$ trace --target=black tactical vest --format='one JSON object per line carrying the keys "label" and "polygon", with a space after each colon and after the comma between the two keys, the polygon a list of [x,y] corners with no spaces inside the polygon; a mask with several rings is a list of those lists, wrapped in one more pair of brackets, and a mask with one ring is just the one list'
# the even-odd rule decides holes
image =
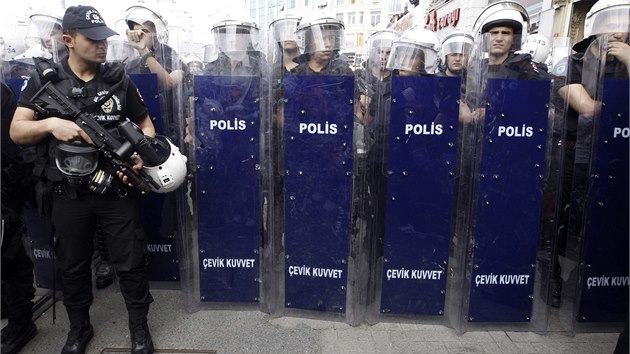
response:
{"label": "black tactical vest", "polygon": [[[63,64],[48,63],[56,70],[58,79],[53,81],[54,86],[78,107],[83,108],[97,102],[109,93],[110,88],[123,80],[111,97],[98,107],[87,113],[93,113],[97,121],[107,129],[114,129],[126,119],[126,94],[129,80],[122,64],[118,63],[107,63],[100,66],[94,79],[88,82],[83,82],[70,73]],[[55,148],[59,142],[51,136],[47,139],[42,140],[37,146],[38,156],[34,169],[34,174],[51,182],[57,182],[62,181],[62,177],[55,164]],[[43,86],[44,77],[33,75],[38,89]],[[47,114],[37,115],[35,119],[43,119],[52,116]],[[73,117],[60,117],[71,120]]]}

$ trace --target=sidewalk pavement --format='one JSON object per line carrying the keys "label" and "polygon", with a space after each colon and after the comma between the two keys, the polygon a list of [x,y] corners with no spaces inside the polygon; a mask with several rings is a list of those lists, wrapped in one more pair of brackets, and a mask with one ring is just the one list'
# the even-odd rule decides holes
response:
{"label": "sidewalk pavement", "polygon": [[[581,333],[571,337],[559,328],[556,311],[551,317],[550,331],[543,335],[531,332],[487,331],[468,332],[460,335],[453,329],[440,325],[433,325],[406,323],[382,323],[353,327],[341,322],[292,317],[275,318],[258,310],[205,310],[189,313],[185,310],[180,290],[153,289],[152,293],[155,299],[149,315],[149,324],[156,348],[156,353],[260,353],[264,354],[291,353],[349,354],[464,353],[537,353],[604,354],[613,353],[619,333]],[[95,299],[91,311],[91,319],[96,334],[88,346],[88,353],[129,353],[130,342],[125,308],[119,289],[115,285],[95,292]],[[23,349],[22,353],[48,354],[59,353],[66,339],[68,330],[68,319],[62,303],[58,302],[56,308],[56,324],[52,324],[52,307],[45,312],[35,321],[40,333]]]}

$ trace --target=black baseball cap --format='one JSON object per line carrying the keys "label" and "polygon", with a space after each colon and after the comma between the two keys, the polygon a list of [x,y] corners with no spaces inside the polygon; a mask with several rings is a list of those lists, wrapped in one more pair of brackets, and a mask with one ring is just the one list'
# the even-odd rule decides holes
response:
{"label": "black baseball cap", "polygon": [[97,41],[103,40],[118,33],[107,27],[104,20],[99,12],[93,6],[80,6],[71,6],[66,9],[62,22],[62,26],[64,30],[71,30],[75,29],[89,39]]}

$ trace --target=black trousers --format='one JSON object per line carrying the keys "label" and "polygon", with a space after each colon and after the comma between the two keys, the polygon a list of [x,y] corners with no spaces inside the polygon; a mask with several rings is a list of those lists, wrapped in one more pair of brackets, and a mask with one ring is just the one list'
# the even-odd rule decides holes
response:
{"label": "black trousers", "polygon": [[129,313],[130,321],[134,320],[134,316],[145,316],[153,299],[149,291],[149,284],[147,276],[147,240],[140,220],[138,198],[132,194],[122,198],[113,193],[101,195],[87,191],[79,193],[74,199],[58,190],[53,195],[52,220],[57,240],[56,249],[62,281],[63,300],[72,325],[87,318],[93,300],[91,270],[91,266],[94,243],[93,239],[97,224],[101,225],[104,239],[109,252],[111,261],[118,274],[120,289]]}

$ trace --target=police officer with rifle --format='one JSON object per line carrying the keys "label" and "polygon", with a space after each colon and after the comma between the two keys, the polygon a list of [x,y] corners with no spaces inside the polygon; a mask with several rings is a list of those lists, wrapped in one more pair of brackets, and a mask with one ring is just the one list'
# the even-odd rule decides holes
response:
{"label": "police officer with rifle", "polygon": [[[70,329],[62,353],[84,353],[94,333],[90,320],[89,309],[93,299],[90,267],[93,253],[93,236],[97,223],[101,225],[112,262],[118,274],[120,287],[128,311],[132,353],[153,353],[153,345],[147,322],[147,315],[152,298],[147,277],[147,245],[138,211],[138,195],[149,190],[153,183],[160,183],[142,172],[143,161],[135,152],[137,147],[131,147],[113,132],[111,137],[95,141],[102,131],[117,128],[127,119],[136,124],[143,136],[154,137],[155,131],[144,104],[135,86],[129,79],[122,66],[105,64],[107,51],[107,38],[117,33],[107,27],[99,12],[91,6],[70,6],[63,16],[63,41],[69,50],[69,56],[58,65],[49,66],[40,63],[38,73],[32,76],[21,95],[10,130],[11,139],[18,144],[38,144],[39,150],[46,152],[39,156],[41,175],[47,182],[52,203],[51,218],[55,232],[56,250],[62,277],[63,300],[69,317]],[[42,98],[56,91],[79,109],[68,116],[59,114],[65,110]],[[91,123],[85,116],[95,118]]]}

